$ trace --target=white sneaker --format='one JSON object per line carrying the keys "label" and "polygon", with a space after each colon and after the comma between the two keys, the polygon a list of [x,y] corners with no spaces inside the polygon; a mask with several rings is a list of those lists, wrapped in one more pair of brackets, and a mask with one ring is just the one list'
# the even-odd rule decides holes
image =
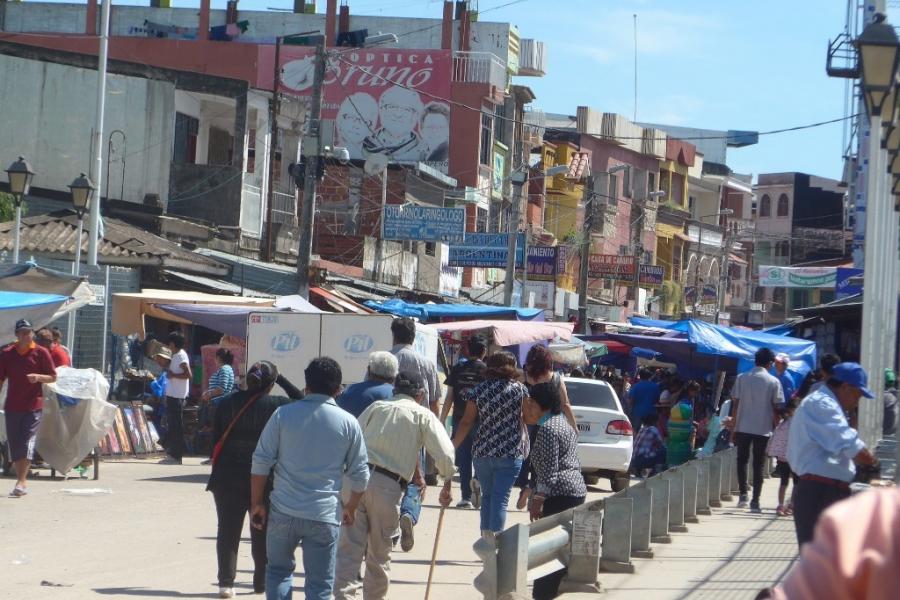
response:
{"label": "white sneaker", "polygon": [[219,598],[234,598],[234,589],[227,587],[219,587]]}
{"label": "white sneaker", "polygon": [[473,508],[473,503],[467,500],[460,500],[456,505],[457,509],[458,508],[468,509]]}
{"label": "white sneaker", "polygon": [[176,459],[170,456],[168,456],[160,461],[156,464],[171,465],[182,465],[182,459]]}

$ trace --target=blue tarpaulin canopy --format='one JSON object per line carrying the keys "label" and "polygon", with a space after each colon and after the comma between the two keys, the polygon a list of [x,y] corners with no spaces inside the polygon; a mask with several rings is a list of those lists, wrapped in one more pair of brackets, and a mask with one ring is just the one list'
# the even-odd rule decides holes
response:
{"label": "blue tarpaulin canopy", "polygon": [[370,308],[380,312],[390,313],[399,316],[417,318],[423,322],[436,321],[442,319],[486,319],[504,317],[527,321],[533,320],[544,314],[542,309],[479,305],[461,304],[424,304],[408,303],[399,299],[390,299],[383,302],[368,301],[364,304]]}
{"label": "blue tarpaulin canopy", "polygon": [[677,321],[661,320],[638,317],[631,317],[629,320],[632,325],[644,327],[649,327],[661,329],[667,329],[675,331],[686,332],[688,320]]}
{"label": "blue tarpaulin canopy", "polygon": [[0,291],[0,342],[5,343],[15,340],[15,323],[20,319],[28,319],[35,328],[42,327],[51,321],[56,313],[68,299],[68,296],[54,294],[32,293],[13,291]]}
{"label": "blue tarpaulin canopy", "polygon": [[283,306],[268,307],[200,304],[158,304],[156,307],[172,315],[221,333],[243,339],[247,338],[247,331],[248,315],[252,312],[290,312],[321,313],[322,311],[304,300],[290,297],[291,301]]}

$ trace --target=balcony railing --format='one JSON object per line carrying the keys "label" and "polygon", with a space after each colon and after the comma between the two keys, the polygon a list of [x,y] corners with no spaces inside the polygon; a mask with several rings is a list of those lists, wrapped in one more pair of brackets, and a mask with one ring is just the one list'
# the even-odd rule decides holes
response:
{"label": "balcony railing", "polygon": [[543,77],[546,72],[546,55],[544,43],[533,39],[520,39],[520,45],[519,66],[518,75],[523,76],[530,76]]}
{"label": "balcony railing", "polygon": [[492,53],[486,52],[471,52],[455,51],[453,57],[453,81],[457,82],[490,84],[500,89],[507,89],[508,75],[506,66],[502,60]]}
{"label": "balcony railing", "polygon": [[242,194],[240,218],[240,226],[244,233],[250,236],[257,237],[261,234],[262,228],[262,199],[260,187],[252,184],[256,179],[245,180],[242,186]]}
{"label": "balcony railing", "polygon": [[294,193],[288,193],[277,191],[273,193],[273,222],[291,225],[295,222],[296,210],[296,197]]}

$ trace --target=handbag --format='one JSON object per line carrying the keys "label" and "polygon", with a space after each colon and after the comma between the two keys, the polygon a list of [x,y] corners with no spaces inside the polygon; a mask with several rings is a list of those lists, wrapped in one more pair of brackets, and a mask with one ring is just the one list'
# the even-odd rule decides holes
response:
{"label": "handbag", "polygon": [[231,421],[221,437],[215,445],[212,451],[210,459],[213,467],[215,466],[229,435],[239,419],[254,402],[264,394],[261,393],[257,393],[250,398],[242,407]]}

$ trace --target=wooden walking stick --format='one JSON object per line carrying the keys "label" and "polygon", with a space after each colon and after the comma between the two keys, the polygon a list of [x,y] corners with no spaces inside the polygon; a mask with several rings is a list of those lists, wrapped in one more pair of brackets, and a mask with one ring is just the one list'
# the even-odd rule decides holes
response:
{"label": "wooden walking stick", "polygon": [[433,574],[436,562],[438,548],[442,527],[446,507],[441,506],[431,560],[428,576],[426,591],[424,600],[429,600]]}

